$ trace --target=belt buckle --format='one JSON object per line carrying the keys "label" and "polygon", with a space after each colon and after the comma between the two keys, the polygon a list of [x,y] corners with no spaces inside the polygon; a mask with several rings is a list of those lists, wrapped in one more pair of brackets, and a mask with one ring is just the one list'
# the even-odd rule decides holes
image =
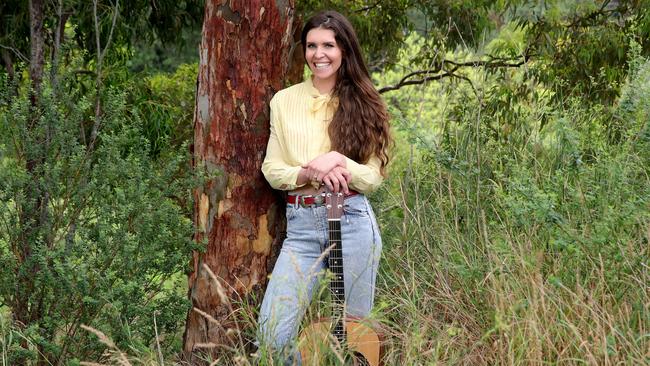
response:
{"label": "belt buckle", "polygon": [[320,194],[313,196],[314,198],[314,206],[318,207],[323,205],[325,201],[325,197],[324,194]]}
{"label": "belt buckle", "polygon": [[[323,194],[320,194],[316,195],[300,195],[297,200],[299,205],[303,208],[312,207],[310,206],[318,207],[324,204],[325,200],[324,196]],[[306,203],[305,200],[307,198],[313,198],[313,203]]]}

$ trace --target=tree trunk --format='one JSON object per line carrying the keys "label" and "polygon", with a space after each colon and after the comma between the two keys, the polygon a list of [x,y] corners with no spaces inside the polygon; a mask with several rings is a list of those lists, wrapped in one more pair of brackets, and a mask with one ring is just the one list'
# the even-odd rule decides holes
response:
{"label": "tree trunk", "polygon": [[[205,183],[195,191],[194,221],[196,226],[195,241],[206,244],[206,251],[194,253],[192,264],[193,272],[189,276],[189,295],[193,308],[188,314],[184,339],[184,355],[189,358],[217,344],[232,344],[226,334],[238,334],[239,328],[233,316],[232,308],[237,307],[229,298],[249,302],[261,299],[275,248],[279,245],[284,224],[284,206],[265,180],[260,170],[269,134],[269,102],[274,93],[282,88],[289,64],[289,51],[293,30],[294,0],[233,0],[225,2],[213,0],[206,3],[202,40],[194,122],[194,165],[198,172],[204,172],[207,176]],[[209,268],[221,283],[216,284],[205,267]],[[222,348],[212,348],[211,353],[215,356]],[[218,323],[211,321],[201,312],[213,317]],[[219,291],[227,296],[220,299]]]}
{"label": "tree trunk", "polygon": [[287,84],[292,85],[299,83],[303,80],[304,68],[305,63],[304,56],[304,51],[302,47],[301,40],[302,25],[303,19],[298,13],[294,18],[293,23],[293,40],[290,47],[289,64],[287,74],[285,78]]}
{"label": "tree trunk", "polygon": [[2,49],[0,52],[3,62],[5,66],[5,69],[7,72],[9,82],[9,86],[14,81],[15,77],[15,73],[13,65],[13,61],[11,55],[6,49]]}
{"label": "tree trunk", "polygon": [[45,59],[44,52],[45,43],[43,27],[44,15],[44,7],[43,0],[30,0],[29,3],[30,25],[30,66],[29,71],[32,82],[33,93],[34,97],[39,95],[43,75],[44,63]]}

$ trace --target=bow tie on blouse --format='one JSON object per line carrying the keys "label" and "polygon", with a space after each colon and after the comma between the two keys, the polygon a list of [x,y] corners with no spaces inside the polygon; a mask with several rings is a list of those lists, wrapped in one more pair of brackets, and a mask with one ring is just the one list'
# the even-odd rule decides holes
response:
{"label": "bow tie on blouse", "polygon": [[312,113],[316,113],[320,110],[328,108],[330,105],[332,109],[336,109],[338,105],[338,100],[336,99],[332,100],[331,94],[324,94],[312,93],[311,97],[312,96],[310,109]]}
{"label": "bow tie on blouse", "polygon": [[316,95],[312,94],[311,105],[311,112],[314,113],[327,106],[332,97],[328,94],[323,95],[319,94]]}

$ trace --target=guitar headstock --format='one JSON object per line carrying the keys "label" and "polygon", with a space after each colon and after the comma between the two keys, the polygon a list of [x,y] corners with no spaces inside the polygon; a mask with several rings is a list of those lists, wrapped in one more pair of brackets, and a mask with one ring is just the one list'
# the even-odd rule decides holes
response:
{"label": "guitar headstock", "polygon": [[325,193],[325,201],[328,215],[328,219],[333,220],[340,220],[343,212],[344,196],[342,192],[335,193],[328,190]]}

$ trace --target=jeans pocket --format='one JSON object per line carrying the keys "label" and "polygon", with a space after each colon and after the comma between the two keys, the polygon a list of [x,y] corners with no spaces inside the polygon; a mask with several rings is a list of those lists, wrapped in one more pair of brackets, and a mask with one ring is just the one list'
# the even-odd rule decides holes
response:
{"label": "jeans pocket", "polygon": [[367,204],[364,196],[359,195],[348,198],[344,201],[343,212],[344,210],[345,215],[349,215],[353,217],[367,218],[370,217]]}
{"label": "jeans pocket", "polygon": [[286,206],[286,210],[285,215],[287,223],[288,222],[295,217],[297,208],[292,204],[287,204]]}

